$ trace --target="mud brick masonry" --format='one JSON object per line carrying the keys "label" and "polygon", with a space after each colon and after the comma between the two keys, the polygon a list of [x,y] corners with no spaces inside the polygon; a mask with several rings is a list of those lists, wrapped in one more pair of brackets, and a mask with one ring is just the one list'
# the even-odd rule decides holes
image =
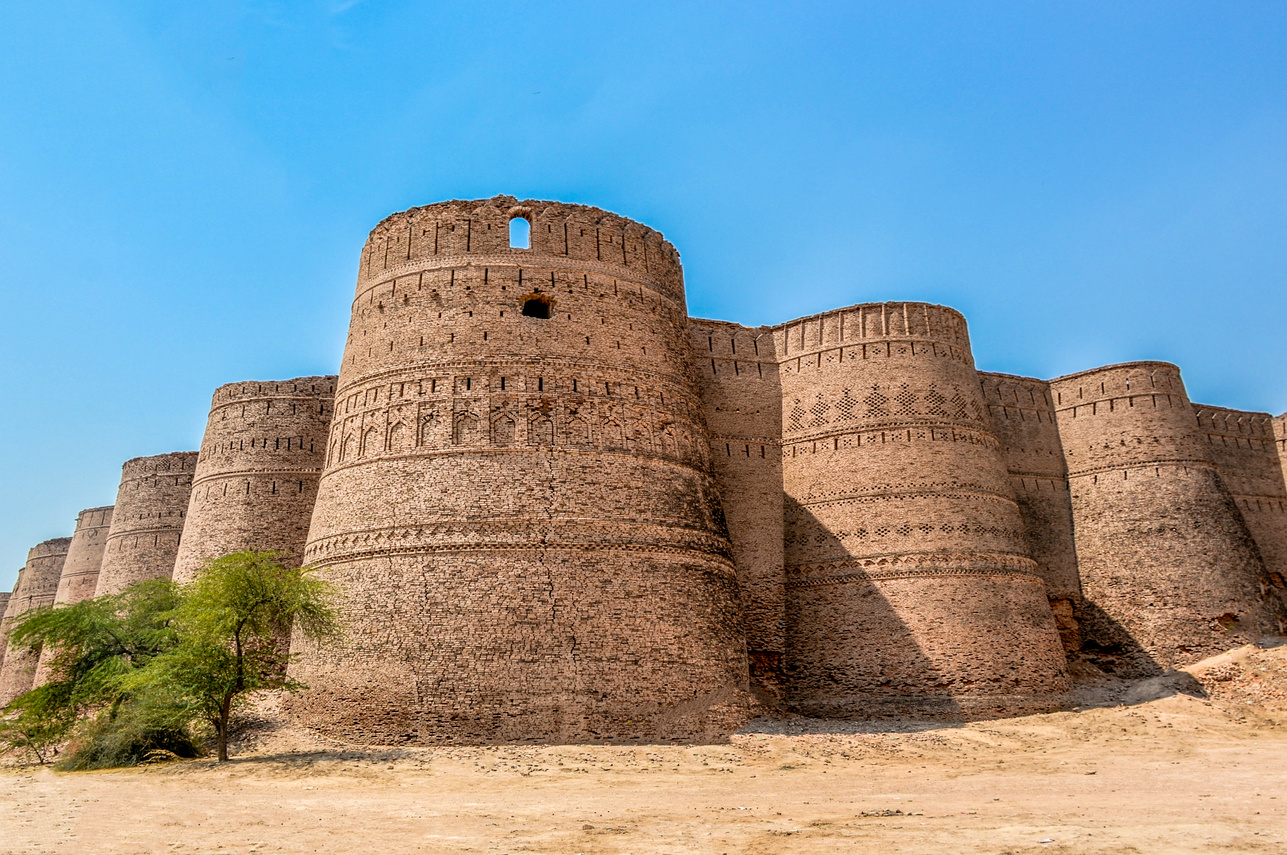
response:
{"label": "mud brick masonry", "polygon": [[[435,204],[392,215],[374,228],[363,250],[339,376],[228,384],[215,391],[201,450],[127,461],[115,506],[82,511],[74,537],[36,546],[5,609],[5,625],[31,607],[117,592],[141,578],[193,579],[207,560],[237,549],[273,549],[337,582],[346,634],[341,644],[317,649],[295,638],[292,672],[311,688],[288,703],[296,718],[327,733],[367,743],[718,738],[764,703],[823,717],[981,718],[1060,708],[1068,701],[1067,661],[1080,657],[1125,676],[1146,676],[1244,642],[1287,632],[1287,417],[1192,404],[1175,365],[1150,361],[1111,366],[1047,381],[976,370],[964,317],[950,308],[919,303],[867,303],[759,329],[688,317],[679,254],[656,230],[592,207],[502,197]],[[43,680],[34,655],[9,647],[0,666],[0,700]]]}

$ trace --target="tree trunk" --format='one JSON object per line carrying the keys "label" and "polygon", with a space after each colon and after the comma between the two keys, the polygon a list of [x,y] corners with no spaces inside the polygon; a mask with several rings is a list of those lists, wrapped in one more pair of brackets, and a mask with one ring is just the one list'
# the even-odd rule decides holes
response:
{"label": "tree trunk", "polygon": [[218,722],[216,726],[217,736],[217,758],[219,762],[228,761],[228,755],[227,750],[229,717],[230,719],[231,696],[226,696],[221,703]]}

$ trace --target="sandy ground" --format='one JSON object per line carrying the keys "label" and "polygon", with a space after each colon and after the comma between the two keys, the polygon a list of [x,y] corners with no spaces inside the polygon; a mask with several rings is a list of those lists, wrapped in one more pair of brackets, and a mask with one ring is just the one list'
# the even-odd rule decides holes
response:
{"label": "sandy ground", "polygon": [[[290,727],[262,727],[241,741],[241,755],[225,765],[203,760],[116,771],[62,774],[40,767],[10,765],[0,770],[0,853],[587,853],[1287,853],[1287,648],[1241,651],[1193,670],[1202,687],[1186,674],[1130,686],[1081,673],[1081,711],[952,726],[840,724],[804,720],[755,722],[725,745],[504,747],[366,750],[331,745]],[[1207,698],[1175,693],[1177,686]]]}

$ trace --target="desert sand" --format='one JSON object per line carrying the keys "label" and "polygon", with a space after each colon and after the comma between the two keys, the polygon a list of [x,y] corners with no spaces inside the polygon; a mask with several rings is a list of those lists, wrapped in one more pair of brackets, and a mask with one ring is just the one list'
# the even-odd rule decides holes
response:
{"label": "desert sand", "polygon": [[1080,668],[1077,711],[956,725],[824,722],[804,719],[760,719],[721,745],[486,746],[380,750],[338,745],[282,722],[267,700],[226,764],[201,759],[125,770],[67,774],[12,761],[0,771],[0,853],[461,853],[1059,853],[1286,852],[1287,828],[1287,647],[1237,650],[1169,677],[1129,685]]}

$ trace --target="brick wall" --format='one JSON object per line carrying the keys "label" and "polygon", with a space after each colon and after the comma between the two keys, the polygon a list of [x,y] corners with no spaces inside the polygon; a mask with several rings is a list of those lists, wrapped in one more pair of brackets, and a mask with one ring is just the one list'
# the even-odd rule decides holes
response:
{"label": "brick wall", "polygon": [[747,647],[753,681],[779,700],[783,696],[782,667],[786,647],[781,436],[781,388],[772,332],[769,328],[752,329],[719,321],[692,320],[689,325],[692,355],[710,435],[710,455],[728,526],[746,624]]}
{"label": "brick wall", "polygon": [[979,378],[994,432],[1001,444],[1003,457],[1023,523],[1029,553],[1037,563],[1067,653],[1074,653],[1081,644],[1076,615],[1082,598],[1073,534],[1072,517],[1066,465],[1055,419],[1055,410],[1048,383],[1034,378],[981,372]]}

